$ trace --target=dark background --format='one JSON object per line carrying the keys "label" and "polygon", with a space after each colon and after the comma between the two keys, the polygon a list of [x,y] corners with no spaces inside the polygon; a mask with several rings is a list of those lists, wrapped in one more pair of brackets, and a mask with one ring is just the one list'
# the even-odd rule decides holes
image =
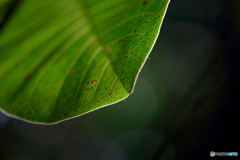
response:
{"label": "dark background", "polygon": [[[133,94],[128,98],[120,103],[97,110],[86,115],[50,126],[34,125],[11,118],[0,113],[0,160],[49,160],[53,159],[90,160],[143,160],[152,159],[169,160],[192,159],[201,160],[212,159],[209,151],[220,152],[239,152],[239,131],[239,114],[237,110],[240,105],[239,93],[240,83],[238,76],[240,72],[239,64],[240,42],[240,1],[236,0],[172,0],[170,4],[162,26],[160,34],[154,48],[141,72]],[[212,157],[216,159],[228,159],[237,157]]]}

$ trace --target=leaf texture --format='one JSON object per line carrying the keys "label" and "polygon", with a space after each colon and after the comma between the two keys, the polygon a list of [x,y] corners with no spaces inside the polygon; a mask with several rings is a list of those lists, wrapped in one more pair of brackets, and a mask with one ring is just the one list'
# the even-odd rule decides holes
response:
{"label": "leaf texture", "polygon": [[133,0],[48,0],[23,0],[10,18],[0,34],[0,107],[3,112],[10,115],[30,122],[43,123],[54,123],[84,114],[104,106],[115,103],[126,98],[132,93],[138,75],[143,65],[157,38],[161,24],[167,8],[169,0],[149,0],[145,1]]}

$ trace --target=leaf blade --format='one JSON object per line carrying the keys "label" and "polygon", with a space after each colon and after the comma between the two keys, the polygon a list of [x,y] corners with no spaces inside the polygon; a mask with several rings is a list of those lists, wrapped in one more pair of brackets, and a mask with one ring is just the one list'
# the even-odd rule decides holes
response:
{"label": "leaf blade", "polygon": [[[132,93],[138,75],[143,65],[157,38],[162,21],[169,3],[169,0],[155,1],[144,1],[139,4],[138,1],[127,1],[123,0],[112,3],[108,0],[104,1],[78,1],[74,0],[68,1],[64,0],[58,1],[53,0],[46,2],[39,1],[38,8],[28,12],[32,12],[28,18],[24,9],[37,5],[35,1],[28,0],[18,12],[20,16],[14,17],[11,21],[5,33],[0,36],[0,42],[3,42],[0,48],[3,54],[0,54],[0,89],[4,91],[0,95],[0,107],[6,112],[33,122],[44,123],[54,123],[66,119],[84,114],[96,109],[119,101],[125,98]],[[45,7],[47,11],[36,20],[34,18],[34,14],[42,12]],[[19,18],[25,17],[29,23],[24,26]],[[17,26],[22,26],[22,29],[15,31]],[[46,18],[50,13],[54,13],[54,15]],[[35,28],[28,32],[28,28]],[[55,5],[52,9],[51,5]],[[67,13],[68,16],[63,16]]]}

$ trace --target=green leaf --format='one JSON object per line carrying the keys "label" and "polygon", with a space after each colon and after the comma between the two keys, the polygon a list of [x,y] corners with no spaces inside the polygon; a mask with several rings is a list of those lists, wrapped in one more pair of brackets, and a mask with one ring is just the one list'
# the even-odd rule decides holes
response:
{"label": "green leaf", "polygon": [[31,122],[44,123],[54,123],[84,114],[94,110],[117,102],[126,98],[133,90],[137,77],[155,42],[169,2],[169,0],[84,0],[25,0],[21,1],[15,12],[11,15],[4,27],[0,32],[0,106],[2,111],[11,116]]}

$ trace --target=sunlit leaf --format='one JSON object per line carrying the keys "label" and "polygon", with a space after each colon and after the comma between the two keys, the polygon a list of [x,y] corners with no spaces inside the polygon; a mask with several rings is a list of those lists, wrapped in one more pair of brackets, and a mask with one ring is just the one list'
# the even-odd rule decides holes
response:
{"label": "sunlit leaf", "polygon": [[169,0],[148,0],[144,1],[134,0],[25,0],[20,2],[15,11],[10,17],[0,32],[0,106],[4,112],[13,116],[33,122],[44,123],[54,123],[62,120],[81,115],[101,107],[115,103],[126,98],[132,93],[138,75],[143,65],[157,38],[162,21],[166,11]]}

